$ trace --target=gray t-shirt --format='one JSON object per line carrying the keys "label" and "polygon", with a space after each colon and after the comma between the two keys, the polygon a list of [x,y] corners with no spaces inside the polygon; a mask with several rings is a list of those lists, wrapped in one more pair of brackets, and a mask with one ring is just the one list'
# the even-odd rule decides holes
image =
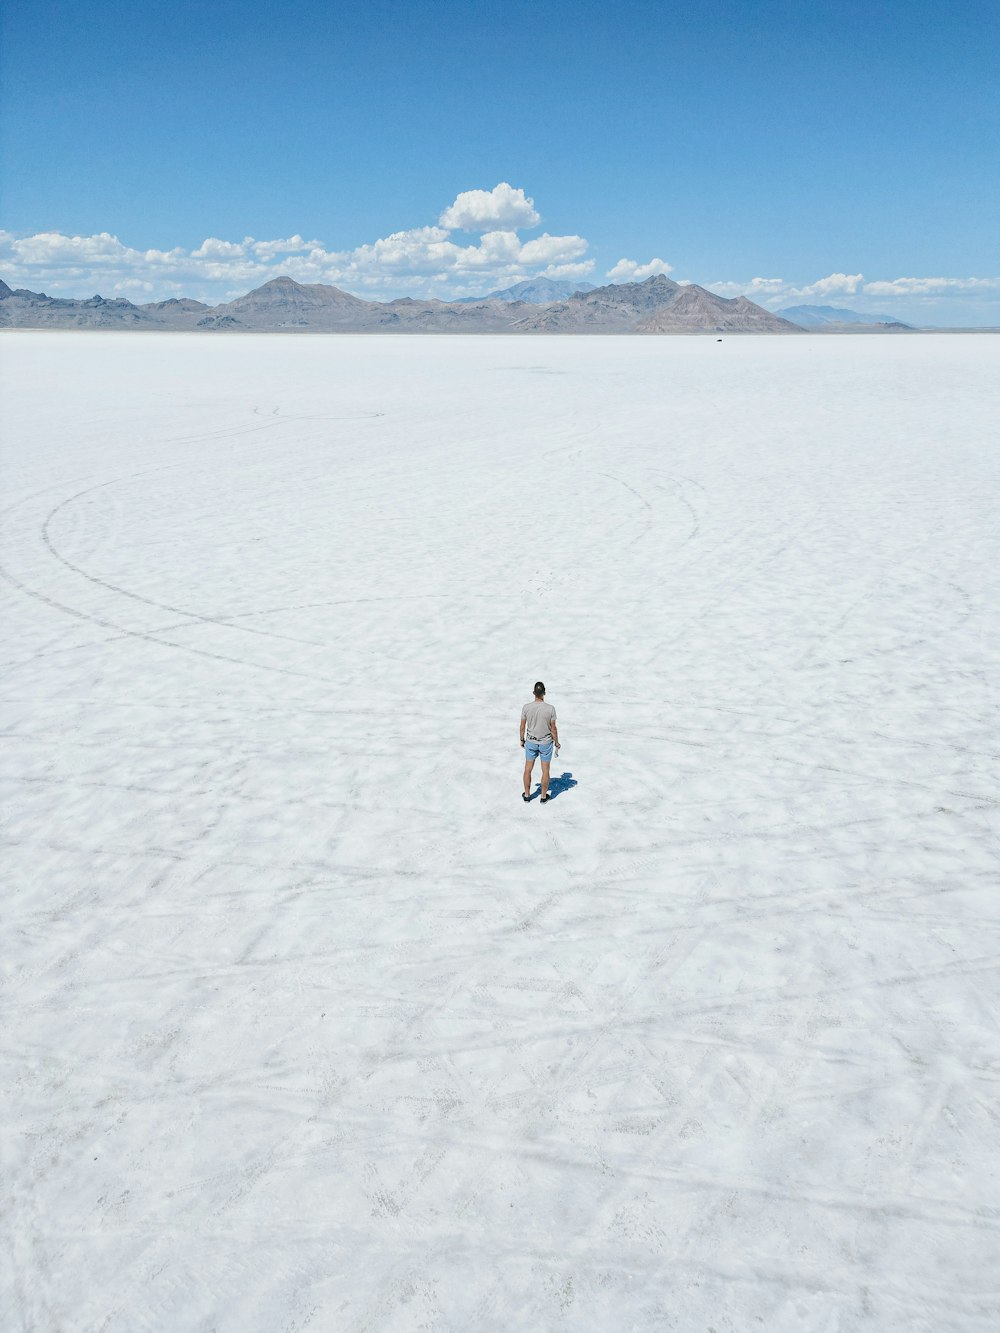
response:
{"label": "gray t-shirt", "polygon": [[551,724],[556,718],[556,711],[553,705],[534,699],[523,705],[521,717],[526,723],[526,738],[533,741],[546,742],[552,739]]}

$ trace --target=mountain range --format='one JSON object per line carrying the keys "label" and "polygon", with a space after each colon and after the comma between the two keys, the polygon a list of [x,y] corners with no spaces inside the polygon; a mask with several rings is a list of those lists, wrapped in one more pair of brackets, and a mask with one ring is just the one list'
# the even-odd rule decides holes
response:
{"label": "mountain range", "polygon": [[301,284],[284,275],[232,301],[213,307],[186,297],[137,305],[125,299],[95,296],[86,300],[53,297],[23,289],[14,290],[0,280],[0,327],[216,331],[546,333],[801,333],[800,326],[751,302],[747,297],[723,298],[695,284],[679,284],[663,274],[641,281],[581,290],[543,304],[512,295],[514,289],[472,301],[451,302],[402,298],[386,302],[369,301],[324,284]]}
{"label": "mountain range", "polygon": [[739,332],[800,333],[798,326],[760,307],[743,296],[729,299],[721,297],[696,284],[680,284],[664,275],[655,275],[642,282],[614,284],[580,293],[543,308],[531,319],[519,322],[532,331],[545,332],[609,333],[618,332],[654,334]]}

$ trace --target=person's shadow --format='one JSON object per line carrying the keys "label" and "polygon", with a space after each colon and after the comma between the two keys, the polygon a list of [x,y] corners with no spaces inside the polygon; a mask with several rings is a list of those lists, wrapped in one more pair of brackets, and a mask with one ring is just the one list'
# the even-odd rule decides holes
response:
{"label": "person's shadow", "polygon": [[577,785],[577,780],[574,779],[571,772],[565,772],[559,776],[550,775],[549,788],[550,800],[555,798],[569,791]]}

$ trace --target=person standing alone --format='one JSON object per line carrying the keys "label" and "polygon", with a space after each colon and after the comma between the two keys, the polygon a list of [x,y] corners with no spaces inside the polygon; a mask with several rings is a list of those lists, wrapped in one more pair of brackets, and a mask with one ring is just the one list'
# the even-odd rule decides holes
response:
{"label": "person standing alone", "polygon": [[559,742],[555,707],[545,702],[545,684],[539,681],[534,684],[534,698],[521,709],[520,742],[525,751],[525,759],[523,779],[524,787],[523,799],[526,803],[531,799],[530,792],[533,765],[536,758],[541,759],[541,800],[543,804],[549,800],[550,765],[554,747],[558,754]]}

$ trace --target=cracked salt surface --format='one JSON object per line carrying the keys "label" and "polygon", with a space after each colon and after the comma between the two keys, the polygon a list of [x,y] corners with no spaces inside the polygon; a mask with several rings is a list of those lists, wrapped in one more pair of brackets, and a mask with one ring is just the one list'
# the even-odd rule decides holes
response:
{"label": "cracked salt surface", "polygon": [[[2,519],[4,848],[0,1324],[5,1330],[503,1330],[994,1330],[1000,1320],[998,810],[1000,635],[996,338],[557,338],[502,339],[73,334],[4,334],[5,512]],[[520,802],[519,708],[540,676],[559,712],[564,780],[549,807]]]}

